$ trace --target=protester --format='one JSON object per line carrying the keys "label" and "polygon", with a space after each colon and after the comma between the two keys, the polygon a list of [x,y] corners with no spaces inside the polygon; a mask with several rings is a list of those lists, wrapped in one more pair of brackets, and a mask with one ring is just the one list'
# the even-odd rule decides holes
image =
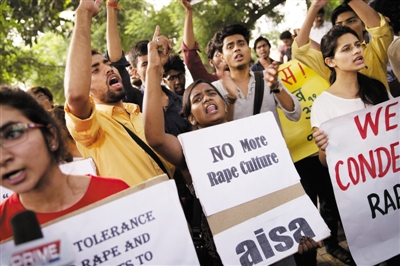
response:
{"label": "protester", "polygon": [[[64,84],[66,103],[65,107],[67,126],[71,134],[76,141],[79,150],[85,158],[93,158],[100,175],[113,177],[122,179],[131,186],[145,181],[152,177],[165,173],[171,176],[173,168],[156,155],[152,156],[145,151],[140,145],[146,145],[144,135],[142,116],[138,105],[122,102],[125,92],[119,73],[105,57],[95,51],[91,51],[91,39],[90,30],[92,19],[99,11],[101,2],[84,1],[82,0],[75,13],[75,24],[67,60]],[[118,31],[115,9],[116,2],[109,1],[107,5],[108,17],[108,23],[112,23],[114,30]],[[140,138],[134,140],[131,136],[131,132]]]}
{"label": "protester", "polygon": [[142,109],[143,95],[141,92],[136,89],[134,82],[136,81],[132,80],[127,68],[130,66],[122,50],[121,42],[118,29],[117,18],[117,12],[118,8],[110,7],[109,3],[113,4],[118,7],[119,0],[112,0],[107,2],[107,28],[106,32],[107,38],[107,50],[105,56],[119,72],[125,92],[125,95],[122,100],[124,102],[137,104],[141,110]]}
{"label": "protester", "polygon": [[[383,83],[358,72],[361,69],[365,67],[364,52],[358,34],[350,28],[346,26],[334,26],[323,38],[321,42],[321,51],[326,65],[332,70],[330,80],[331,86],[314,100],[311,116],[311,124],[314,131],[313,137],[319,149],[319,158],[322,164],[327,166],[325,150],[328,144],[328,139],[326,134],[319,128],[322,123],[330,119],[383,102],[392,97],[383,84]],[[340,259],[342,255],[332,247],[333,241],[330,241],[327,246],[327,252],[333,254]]]}
{"label": "protester", "polygon": [[325,21],[324,17],[325,13],[325,12],[324,8],[320,8],[322,9],[319,9],[315,17],[313,25],[310,32],[310,39],[318,44],[320,44],[322,38],[332,27],[332,23]]}
{"label": "protester", "polygon": [[321,51],[326,65],[332,70],[330,80],[331,86],[314,100],[311,118],[312,127],[315,133],[313,135],[317,144],[320,149],[319,156],[321,162],[326,166],[326,158],[325,149],[328,144],[326,136],[319,128],[322,123],[335,117],[378,104],[387,100],[392,97],[380,81],[357,72],[361,69],[365,67],[364,52],[356,32],[346,26],[334,26],[321,41]]}
{"label": "protester", "polygon": [[271,47],[270,43],[268,39],[262,36],[260,36],[255,40],[254,45],[254,50],[256,54],[256,55],[259,59],[250,69],[253,71],[261,71],[265,69],[274,62],[278,62],[270,58],[270,51]]}
{"label": "protester", "polygon": [[121,180],[94,176],[67,175],[62,173],[59,167],[65,149],[58,126],[47,111],[29,95],[20,89],[14,89],[7,87],[0,87],[0,144],[1,148],[0,165],[0,185],[15,192],[7,199],[0,204],[0,242],[12,236],[10,220],[15,214],[27,209],[36,212],[39,223],[42,224],[81,208],[127,188],[127,184]]}
{"label": "protester", "polygon": [[[400,34],[400,1],[384,0],[380,0],[378,1],[371,1],[370,6],[375,10],[383,15],[388,21],[393,30],[394,34],[394,42],[399,38]],[[387,80],[389,84],[390,91],[393,96],[396,97],[400,96],[400,82],[399,66],[400,59],[394,60],[393,61],[393,57],[396,50],[399,54],[399,48],[395,49],[394,48],[396,44],[392,44],[388,49],[389,63],[387,67]],[[397,75],[396,72],[396,67],[397,69]]]}
{"label": "protester", "polygon": [[202,62],[200,57],[196,51],[200,51],[199,45],[195,40],[194,31],[193,27],[192,6],[189,0],[180,0],[181,5],[185,8],[185,19],[183,40],[181,46],[180,50],[184,51],[184,61],[190,72],[192,76],[193,80],[202,79],[211,82],[218,80],[218,76],[216,75],[218,70],[218,66],[221,62],[220,54],[217,48],[214,43],[214,38],[208,42],[206,51],[210,66],[213,68],[214,73],[209,73]]}
{"label": "protester", "polygon": [[[280,62],[286,62],[291,60],[292,58],[291,47],[294,40],[294,39],[290,31],[285,31],[281,33],[280,38],[280,39],[284,44],[281,49],[280,54]],[[286,60],[285,58],[286,56]]]}
{"label": "protester", "polygon": [[36,87],[32,87],[27,90],[27,93],[34,97],[37,102],[47,110],[49,110],[54,107],[53,99],[53,95],[49,89],[45,87],[37,86]]}
{"label": "protester", "polygon": [[[387,74],[386,67],[388,62],[387,49],[393,39],[393,34],[388,23],[385,18],[369,6],[363,1],[349,1],[339,6],[332,12],[331,21],[333,25],[346,25],[353,29],[358,35],[360,40],[363,40],[363,33],[365,29],[370,33],[372,38],[369,43],[363,46],[365,56],[364,57],[366,67],[360,70],[361,73],[379,80],[389,89],[386,78]],[[314,71],[329,82],[330,70],[323,62],[321,52],[315,50],[310,48],[310,41],[309,36],[313,21],[318,11],[326,6],[329,0],[314,0],[307,13],[306,18],[292,46],[292,54],[297,60],[314,70]]]}
{"label": "protester", "polygon": [[164,66],[163,81],[171,91],[177,94],[182,96],[184,92],[186,83],[185,72],[185,66],[183,61],[179,56],[179,55],[174,54],[170,54],[168,61],[166,62]]}
{"label": "protester", "polygon": [[[234,115],[233,119],[237,119],[250,116],[254,114],[254,103],[256,99],[257,85],[255,74],[249,67],[249,63],[251,56],[251,49],[249,46],[250,32],[246,27],[240,24],[227,25],[217,32],[216,39],[223,59],[229,68],[229,71],[224,71],[223,75],[229,78],[236,88],[236,90],[233,94],[228,92],[220,80],[212,83],[228,101],[232,97],[237,99],[234,103]],[[271,111],[280,127],[280,123],[278,115],[277,107],[281,108],[285,116],[292,121],[298,121],[301,115],[301,108],[298,99],[288,91],[277,77],[278,73],[278,63],[273,63],[266,68],[260,81],[264,87],[264,91],[260,108],[259,113]]]}

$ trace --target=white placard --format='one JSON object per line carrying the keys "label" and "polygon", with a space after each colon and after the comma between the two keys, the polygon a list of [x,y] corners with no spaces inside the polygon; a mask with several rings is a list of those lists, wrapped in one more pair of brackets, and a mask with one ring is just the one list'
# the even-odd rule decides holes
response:
{"label": "white placard", "polygon": [[298,248],[298,242],[301,236],[306,235],[312,237],[315,241],[319,241],[329,236],[329,230],[313,204],[306,194],[280,206],[222,232],[218,234],[214,235],[214,240],[222,260],[225,265],[269,265],[297,252]]}
{"label": "white placard", "polygon": [[341,218],[350,250],[357,265],[374,265],[386,260],[400,253],[400,147],[399,143],[400,135],[400,110],[399,97],[378,105],[339,117],[323,123],[320,127],[328,134],[329,144],[326,151],[330,174]]}
{"label": "white placard", "polygon": [[[280,130],[272,113],[268,112],[257,115],[179,135],[179,139],[182,145],[188,167],[192,176],[193,182],[197,195],[201,200],[204,212],[208,216],[252,200],[299,182],[299,176],[295,169],[288,150]],[[235,191],[234,197],[227,197]]]}
{"label": "white placard", "polygon": [[[45,227],[42,230],[45,238],[53,238],[66,233],[69,240],[69,247],[73,250],[75,258],[73,265],[122,265],[126,266],[137,265],[195,265],[199,264],[184,215],[178,197],[175,182],[170,180],[152,186],[143,190],[125,196],[84,212]],[[1,265],[8,265],[10,256],[16,250],[13,241],[8,241],[0,246],[1,260]]]}

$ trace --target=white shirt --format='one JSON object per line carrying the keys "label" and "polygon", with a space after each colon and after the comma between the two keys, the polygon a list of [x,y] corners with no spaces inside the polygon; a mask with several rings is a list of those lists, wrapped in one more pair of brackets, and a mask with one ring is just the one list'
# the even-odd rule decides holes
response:
{"label": "white shirt", "polygon": [[322,123],[329,120],[339,116],[363,109],[371,105],[366,104],[359,98],[351,99],[347,99],[336,96],[328,92],[324,91],[319,95],[313,103],[312,107],[311,118],[311,123],[312,127],[317,127],[319,128]]}
{"label": "white shirt", "polygon": [[320,44],[322,38],[332,27],[332,23],[324,21],[321,27],[319,28],[316,27],[314,23],[314,25],[311,29],[310,34],[310,39],[319,44]]}

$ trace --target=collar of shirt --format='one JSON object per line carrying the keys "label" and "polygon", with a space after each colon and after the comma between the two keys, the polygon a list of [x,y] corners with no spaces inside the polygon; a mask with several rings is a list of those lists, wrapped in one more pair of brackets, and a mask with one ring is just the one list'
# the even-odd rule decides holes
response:
{"label": "collar of shirt", "polygon": [[130,103],[123,103],[123,110],[121,107],[109,105],[100,104],[96,104],[96,108],[109,115],[112,116],[113,112],[121,112],[125,111],[130,114],[136,114],[136,115],[140,112],[139,108],[140,109],[138,105]]}

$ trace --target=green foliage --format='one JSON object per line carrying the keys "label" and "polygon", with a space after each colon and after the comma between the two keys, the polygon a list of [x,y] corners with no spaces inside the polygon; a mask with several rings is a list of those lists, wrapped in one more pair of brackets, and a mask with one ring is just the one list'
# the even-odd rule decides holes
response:
{"label": "green foliage", "polygon": [[[60,104],[64,102],[62,87],[65,61],[73,23],[59,15],[63,10],[75,10],[79,3],[78,0],[7,0],[1,5],[0,32],[2,41],[0,45],[0,58],[2,67],[0,69],[0,84],[22,85],[28,87],[38,85],[49,87],[55,96],[56,102]],[[120,32],[123,49],[127,52],[137,41],[145,39],[152,40],[156,25],[160,25],[162,34],[174,40],[174,52],[178,51],[182,38],[185,13],[184,9],[177,0],[173,0],[166,6],[158,11],[144,0],[121,0],[119,4],[123,6],[125,11],[118,11]],[[242,23],[250,29],[254,29],[255,22],[265,14],[269,17],[273,17],[277,23],[284,17],[273,9],[279,5],[284,4],[286,0],[247,0],[205,0],[198,4],[194,5],[194,27],[196,39],[204,52],[207,43],[218,29],[225,25],[236,23]],[[94,19],[92,29],[92,46],[103,52],[106,48],[106,11],[105,2],[98,16]],[[205,51],[202,55],[203,61],[207,62]],[[21,41],[16,41],[19,37]]]}

